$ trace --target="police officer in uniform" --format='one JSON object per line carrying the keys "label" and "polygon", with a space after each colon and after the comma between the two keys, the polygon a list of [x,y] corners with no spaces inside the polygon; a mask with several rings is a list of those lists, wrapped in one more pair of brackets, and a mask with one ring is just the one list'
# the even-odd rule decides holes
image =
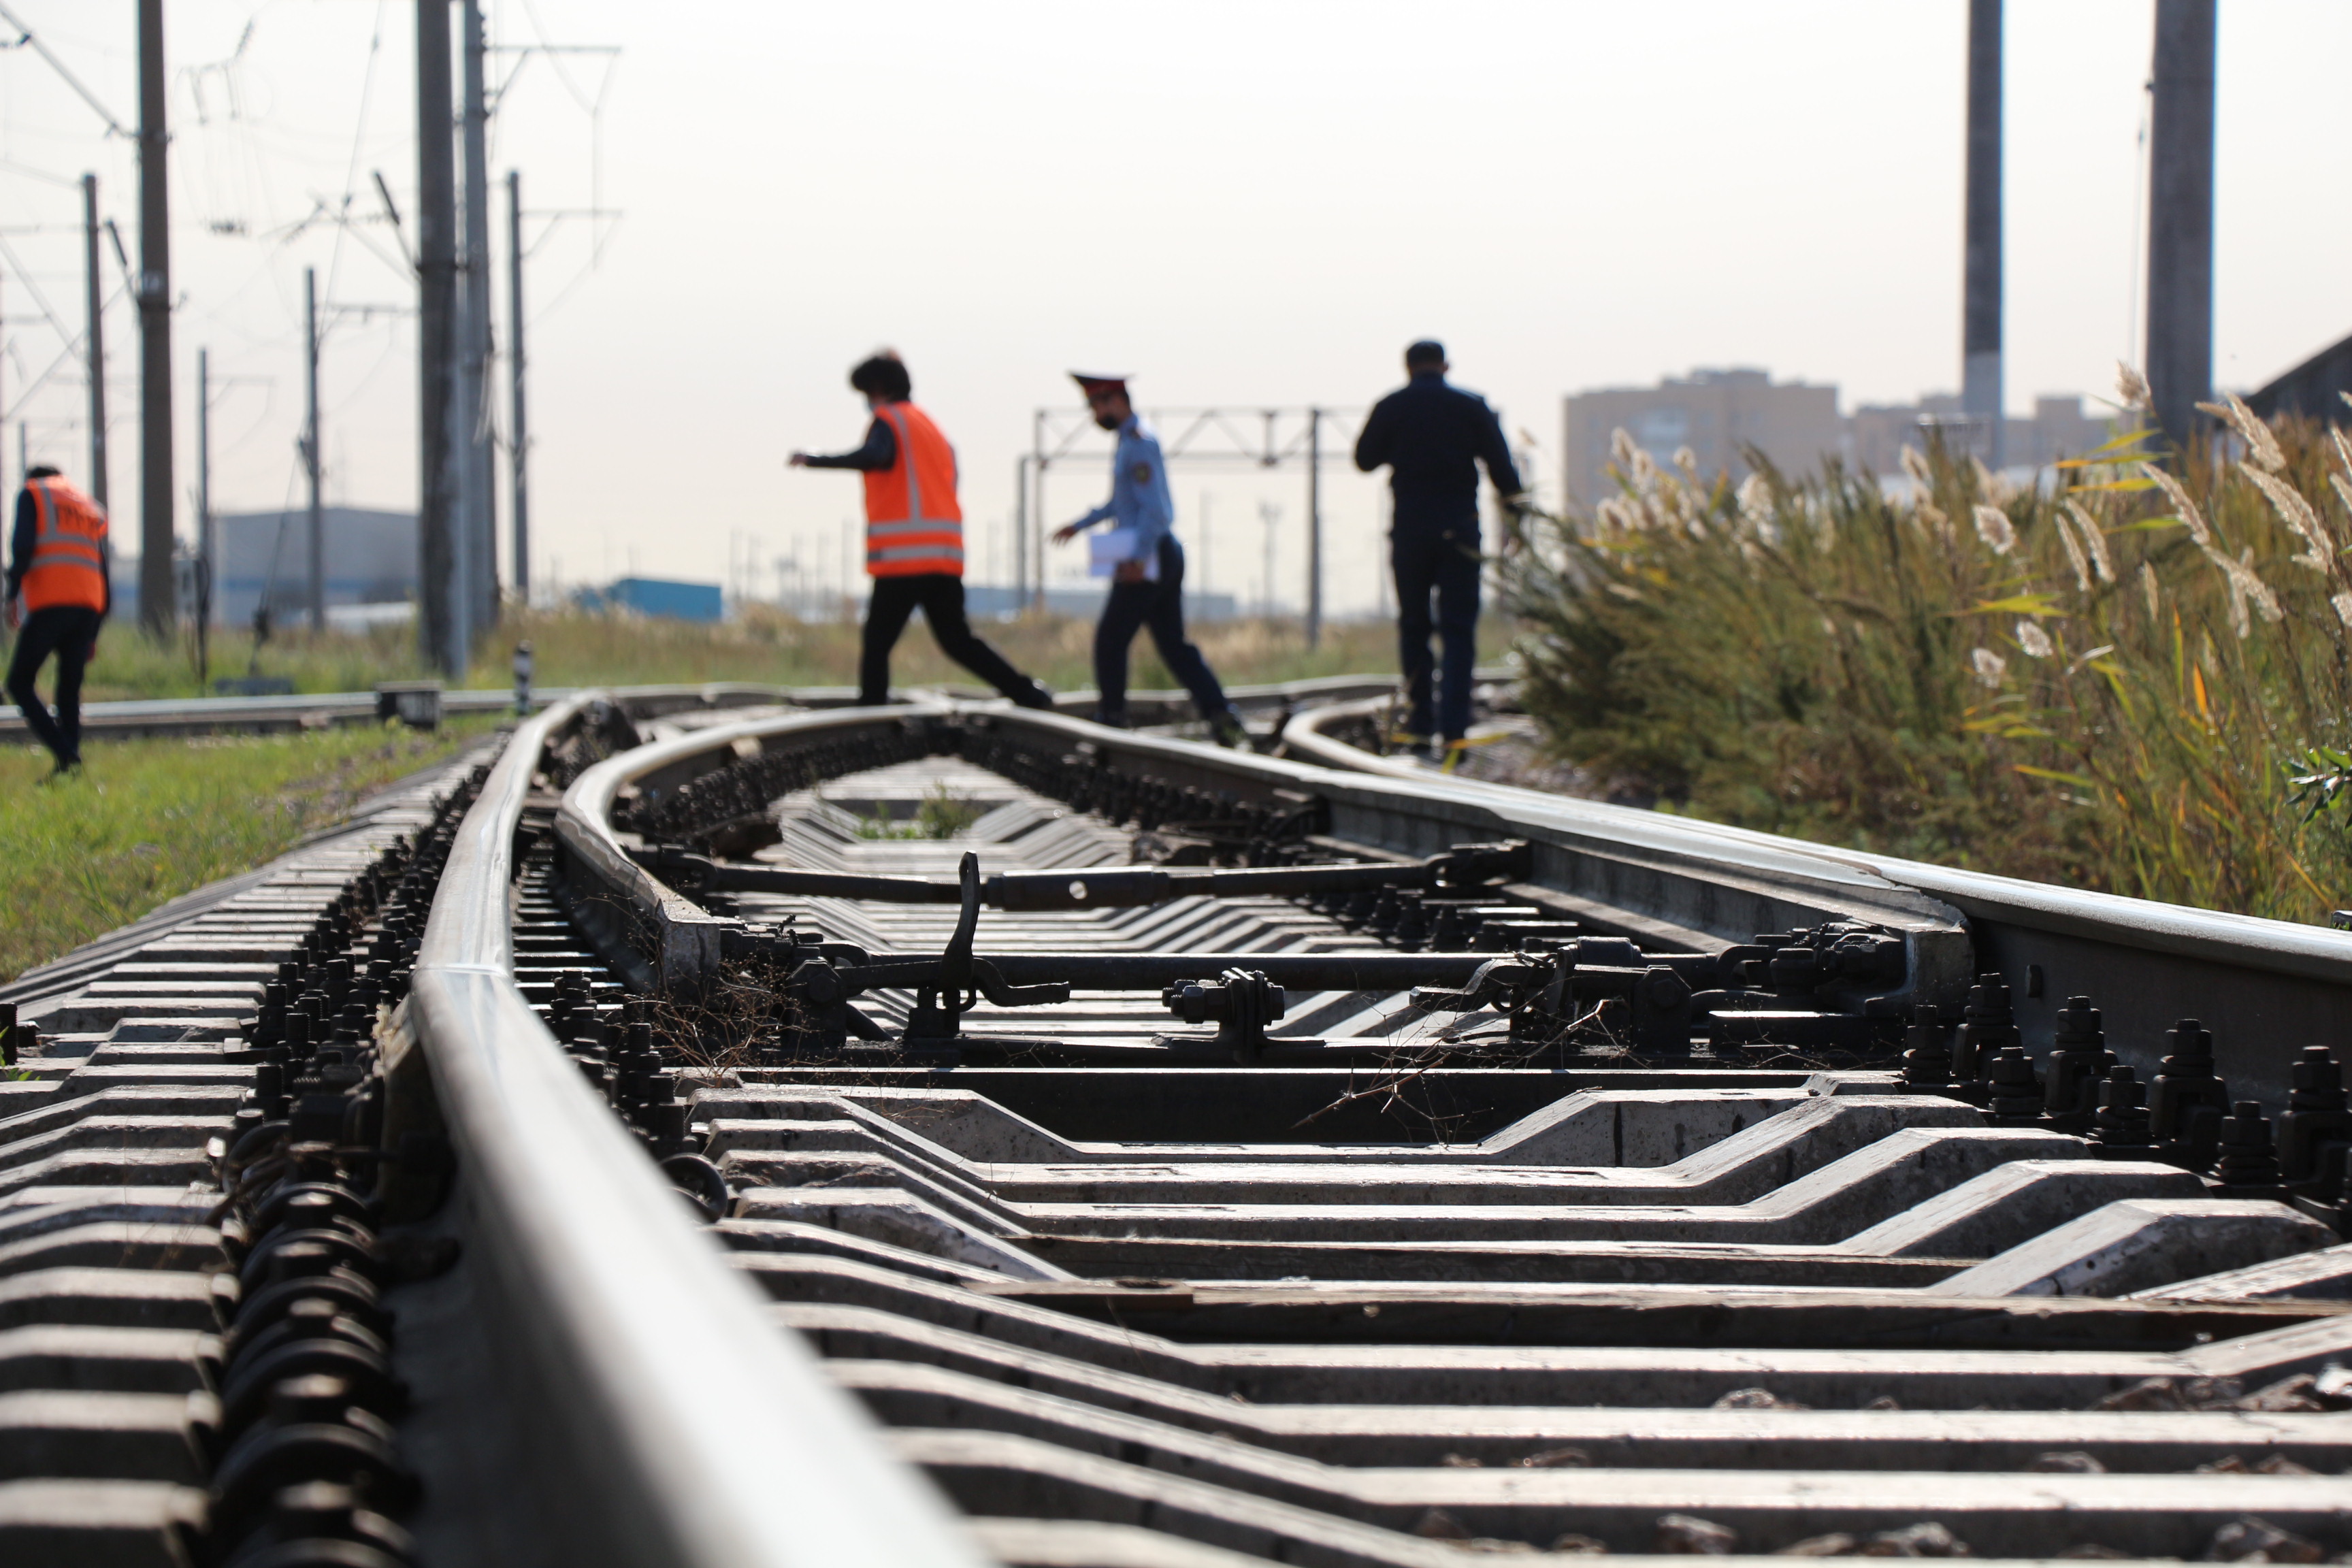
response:
{"label": "police officer in uniform", "polygon": [[[1433,733],[1457,750],[1468,728],[1480,603],[1482,561],[1477,467],[1480,462],[1507,507],[1524,490],[1496,416],[1479,395],[1451,386],[1444,378],[1449,368],[1442,344],[1426,340],[1411,344],[1404,356],[1410,383],[1377,403],[1361,430],[1353,458],[1362,472],[1390,466],[1392,497],[1391,560],[1399,606],[1400,661],[1410,710],[1403,729],[1424,755]],[[1444,652],[1442,678],[1433,703],[1432,598],[1436,605],[1435,626]]]}
{"label": "police officer in uniform", "polygon": [[[95,500],[63,479],[54,466],[30,467],[16,503],[5,587],[5,619],[16,638],[5,688],[30,729],[55,758],[51,780],[79,772],[79,694],[85,666],[94,658],[100,626],[110,606],[109,525],[106,514]],[[57,658],[54,717],[37,694],[35,678],[52,654]]]}
{"label": "police officer in uniform", "polygon": [[1098,427],[1117,433],[1111,499],[1055,532],[1055,542],[1065,542],[1107,521],[1129,532],[1129,553],[1118,565],[1098,622],[1093,653],[1098,696],[1097,722],[1124,729],[1128,721],[1126,698],[1129,650],[1137,630],[1149,626],[1162,661],[1189,693],[1220,744],[1248,747],[1247,733],[1196,646],[1187,641],[1181,605],[1185,553],[1172,534],[1173,502],[1158,437],[1132,408],[1123,376],[1073,373]]}
{"label": "police officer in uniform", "polygon": [[1051,710],[1051,693],[1018,670],[969,626],[965,607],[961,514],[957,496],[957,468],[953,449],[928,415],[911,401],[911,377],[897,354],[886,350],[855,366],[849,378],[852,388],[865,395],[874,416],[861,447],[831,457],[795,452],[788,459],[793,467],[861,470],[866,511],[866,565],[872,585],[863,633],[859,677],[862,706],[880,706],[889,701],[888,658],[914,610],[920,607],[940,649],[1023,708]]}

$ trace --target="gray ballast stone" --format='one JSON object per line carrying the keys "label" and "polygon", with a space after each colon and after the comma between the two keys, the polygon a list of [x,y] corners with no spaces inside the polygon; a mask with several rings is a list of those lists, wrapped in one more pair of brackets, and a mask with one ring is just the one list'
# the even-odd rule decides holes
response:
{"label": "gray ballast stone", "polygon": [[195,1536],[205,1518],[205,1493],[191,1487],[152,1481],[44,1479],[0,1482],[0,1561],[12,1568],[189,1568],[197,1559]]}
{"label": "gray ballast stone", "polygon": [[1926,1289],[1931,1293],[1978,1298],[2019,1295],[2122,1296],[2323,1247],[2336,1239],[2333,1229],[2280,1203],[2200,1199],[2125,1200],[2107,1205]]}
{"label": "gray ballast stone", "polygon": [[2206,1275],[2154,1289],[2132,1292],[2133,1299],[2215,1301],[2286,1300],[2352,1300],[2352,1245],[2338,1245],[2216,1274]]}

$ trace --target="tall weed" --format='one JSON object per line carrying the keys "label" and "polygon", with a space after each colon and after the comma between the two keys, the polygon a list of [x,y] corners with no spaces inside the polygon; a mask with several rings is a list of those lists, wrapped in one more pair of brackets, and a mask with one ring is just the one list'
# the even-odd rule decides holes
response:
{"label": "tall weed", "polygon": [[1793,478],[1763,464],[1741,484],[1703,477],[1686,456],[1663,468],[1620,434],[1619,492],[1584,517],[1524,519],[1502,568],[1509,605],[1527,625],[1528,700],[1560,755],[1665,808],[1821,841],[2195,905],[2298,920],[2322,920],[2352,886],[2352,447],[2307,422],[2268,426],[2235,402],[2215,407],[2231,435],[2158,465],[2148,437],[2133,431],[2061,468],[2057,487],[2015,491],[1973,459],[1937,448],[1906,452],[1904,486],[1839,467]]}

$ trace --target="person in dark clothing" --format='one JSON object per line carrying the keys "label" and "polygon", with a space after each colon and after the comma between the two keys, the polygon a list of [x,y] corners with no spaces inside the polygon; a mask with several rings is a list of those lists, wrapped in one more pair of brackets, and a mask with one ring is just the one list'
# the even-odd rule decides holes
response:
{"label": "person in dark clothing", "polygon": [[[1392,493],[1391,562],[1399,605],[1400,661],[1410,710],[1403,728],[1422,750],[1435,734],[1449,747],[1459,747],[1468,726],[1480,599],[1482,558],[1478,499],[1479,463],[1507,505],[1524,489],[1497,417],[1482,397],[1450,385],[1443,345],[1423,340],[1405,351],[1409,384],[1381,398],[1367,418],[1355,449],[1355,463],[1364,472],[1389,466]],[[1443,674],[1433,704],[1432,599],[1435,600],[1435,629],[1443,646]]]}
{"label": "person in dark clothing", "polygon": [[940,649],[1023,708],[1051,710],[1052,697],[1043,686],[1016,668],[969,626],[965,606],[961,518],[954,452],[929,416],[911,402],[911,379],[898,357],[886,352],[863,362],[850,374],[851,387],[866,395],[875,416],[861,447],[831,457],[793,452],[793,467],[853,469],[863,473],[867,520],[866,567],[873,582],[863,631],[859,676],[861,706],[880,706],[889,701],[888,658],[914,610],[920,607]]}
{"label": "person in dark clothing", "polygon": [[[5,685],[29,729],[54,756],[52,781],[80,770],[79,692],[86,666],[95,656],[100,628],[110,606],[110,558],[105,513],[95,502],[63,480],[54,466],[31,467],[16,502],[5,581],[5,620],[16,637]],[[53,655],[58,662],[53,714],[39,700],[35,684],[39,669]]]}

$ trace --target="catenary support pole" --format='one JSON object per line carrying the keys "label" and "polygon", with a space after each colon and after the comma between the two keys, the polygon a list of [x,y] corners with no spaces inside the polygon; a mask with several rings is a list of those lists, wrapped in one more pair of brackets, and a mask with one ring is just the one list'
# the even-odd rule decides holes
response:
{"label": "catenary support pole", "polygon": [[495,453],[493,441],[491,302],[495,289],[490,258],[485,64],[487,47],[479,0],[461,0],[464,172],[464,251],[460,279],[464,302],[460,342],[459,458],[469,552],[467,559],[475,625],[485,630],[498,622],[499,607],[495,515]]}
{"label": "catenary support pole", "polygon": [[1045,542],[1048,528],[1045,514],[1046,458],[1045,454],[1045,413],[1042,408],[1033,412],[1033,448],[1030,479],[1034,492],[1030,512],[1033,521],[1034,578],[1031,584],[1030,609],[1042,616],[1046,606],[1046,575]]}
{"label": "catenary support pole", "polygon": [[1973,427],[1983,431],[1977,448],[1992,467],[1999,469],[2006,458],[2003,425],[2003,0],[1970,0],[1969,15],[1965,198],[1963,411]]}
{"label": "catenary support pole", "polygon": [[86,327],[86,364],[88,375],[89,461],[88,491],[102,509],[110,505],[107,439],[105,368],[102,310],[103,295],[100,257],[97,176],[86,173],[81,181],[85,213]]}
{"label": "catenary support pole", "polygon": [[527,607],[531,585],[528,467],[529,439],[526,414],[526,374],[523,268],[524,249],[519,171],[509,171],[507,180],[509,226],[509,374],[510,385],[509,458],[512,523],[512,581],[518,600]]}
{"label": "catenary support pole", "polygon": [[[200,579],[199,600],[209,601],[208,583],[217,563],[210,491],[211,445],[210,420],[210,386],[208,348],[199,347],[196,356],[196,556]],[[199,637],[203,634],[206,605],[199,604]]]}
{"label": "catenary support pole", "polygon": [[305,421],[301,447],[307,487],[306,544],[308,564],[306,606],[312,631],[323,632],[326,626],[326,572],[321,479],[322,463],[319,381],[320,353],[315,268],[305,268]]}
{"label": "catenary support pole", "polygon": [[173,445],[166,108],[163,0],[140,0],[138,34],[141,93],[139,132],[141,269],[137,300],[142,338],[142,490],[140,605],[142,625],[154,635],[169,634],[176,618],[173,572],[175,479]]}
{"label": "catenary support pole", "polygon": [[2158,425],[2175,442],[2186,444],[2198,421],[2194,404],[2210,395],[2212,371],[2213,178],[2216,29],[2216,0],[2156,0],[2147,279],[2147,370]]}
{"label": "catenary support pole", "polygon": [[462,675],[471,649],[456,522],[452,408],[455,400],[456,205],[448,0],[416,0],[418,174],[417,246],[419,284],[420,483],[419,490],[420,644],[425,659],[451,679]]}
{"label": "catenary support pole", "polygon": [[217,560],[210,489],[211,452],[210,412],[211,403],[208,350],[199,346],[196,356],[196,476],[195,506],[196,553],[193,567],[191,605],[196,644],[200,690],[207,689],[209,680],[208,647]]}
{"label": "catenary support pole", "polygon": [[1016,458],[1016,484],[1013,533],[1013,564],[1011,579],[1011,601],[1013,609],[1018,611],[1029,575],[1029,553],[1030,510],[1028,490],[1029,459],[1025,454]]}
{"label": "catenary support pole", "polygon": [[1311,407],[1307,412],[1307,574],[1304,637],[1309,650],[1318,647],[1323,607],[1322,522],[1320,511],[1320,409]]}

